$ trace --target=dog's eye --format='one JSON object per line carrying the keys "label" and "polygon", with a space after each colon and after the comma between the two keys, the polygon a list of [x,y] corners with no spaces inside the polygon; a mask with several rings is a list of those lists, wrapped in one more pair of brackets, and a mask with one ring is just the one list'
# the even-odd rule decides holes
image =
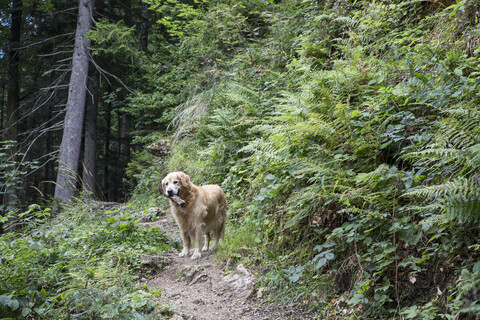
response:
{"label": "dog's eye", "polygon": [[165,185],[168,185],[168,182],[166,182]]}
{"label": "dog's eye", "polygon": [[178,181],[173,181],[174,184],[178,184]]}

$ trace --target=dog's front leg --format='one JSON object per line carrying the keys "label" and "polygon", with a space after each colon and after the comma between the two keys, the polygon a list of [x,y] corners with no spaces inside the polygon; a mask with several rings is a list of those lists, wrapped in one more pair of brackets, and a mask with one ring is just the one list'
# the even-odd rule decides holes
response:
{"label": "dog's front leg", "polygon": [[197,228],[195,231],[195,244],[194,252],[191,258],[193,260],[201,258],[201,250],[200,252],[201,246],[202,233],[202,229],[201,227],[197,227]]}
{"label": "dog's front leg", "polygon": [[181,253],[180,252],[179,257],[185,257],[189,255],[190,247],[190,237],[188,233],[189,232],[184,232],[181,234],[183,245],[183,249]]}
{"label": "dog's front leg", "polygon": [[209,247],[210,237],[210,233],[208,232],[205,233],[204,241],[204,245],[202,249],[203,253],[204,252],[208,251]]}

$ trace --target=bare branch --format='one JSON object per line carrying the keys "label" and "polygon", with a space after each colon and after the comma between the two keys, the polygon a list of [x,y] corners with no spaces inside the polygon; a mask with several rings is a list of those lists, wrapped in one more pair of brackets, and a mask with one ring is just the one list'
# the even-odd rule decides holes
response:
{"label": "bare branch", "polygon": [[17,50],[21,50],[29,48],[37,45],[57,38],[62,37],[73,34],[73,32],[69,32],[64,34],[55,36],[32,43],[22,47],[14,48]]}
{"label": "bare branch", "polygon": [[[128,91],[132,94],[136,96],[136,94],[131,88],[124,84],[122,80],[118,77],[108,72],[100,67],[95,61],[91,55],[92,54],[89,54],[90,58],[90,61],[100,73],[100,74],[105,75],[107,75],[113,78],[117,81]],[[107,77],[104,76],[105,78],[108,82],[110,85],[110,82]]]}

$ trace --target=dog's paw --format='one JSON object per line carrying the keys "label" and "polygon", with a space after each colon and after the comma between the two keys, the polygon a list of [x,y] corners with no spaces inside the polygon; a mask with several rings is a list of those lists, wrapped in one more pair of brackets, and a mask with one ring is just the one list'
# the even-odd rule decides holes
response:
{"label": "dog's paw", "polygon": [[191,259],[194,260],[199,259],[201,258],[201,254],[200,252],[196,252],[192,255]]}
{"label": "dog's paw", "polygon": [[187,257],[189,253],[188,251],[184,250],[179,254],[179,257]]}
{"label": "dog's paw", "polygon": [[205,245],[202,249],[203,252],[207,252],[209,249],[210,248],[206,246]]}

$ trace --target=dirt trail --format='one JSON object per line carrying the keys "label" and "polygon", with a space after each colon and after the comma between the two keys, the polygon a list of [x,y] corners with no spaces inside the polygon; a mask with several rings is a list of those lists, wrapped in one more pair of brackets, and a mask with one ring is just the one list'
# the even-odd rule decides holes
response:
{"label": "dirt trail", "polygon": [[[153,291],[161,291],[161,295],[155,297],[160,306],[165,306],[163,313],[174,319],[211,320],[226,320],[230,319],[243,320],[306,319],[314,319],[311,315],[302,314],[293,308],[273,303],[264,302],[263,295],[254,289],[256,279],[251,271],[247,270],[243,265],[238,265],[231,270],[227,270],[216,262],[213,252],[202,253],[202,258],[197,260],[178,257],[178,252],[174,251],[162,257],[164,268],[144,283]],[[159,221],[146,223],[146,225],[158,227],[165,230],[174,237],[178,237],[178,229],[170,215],[163,215]]]}

